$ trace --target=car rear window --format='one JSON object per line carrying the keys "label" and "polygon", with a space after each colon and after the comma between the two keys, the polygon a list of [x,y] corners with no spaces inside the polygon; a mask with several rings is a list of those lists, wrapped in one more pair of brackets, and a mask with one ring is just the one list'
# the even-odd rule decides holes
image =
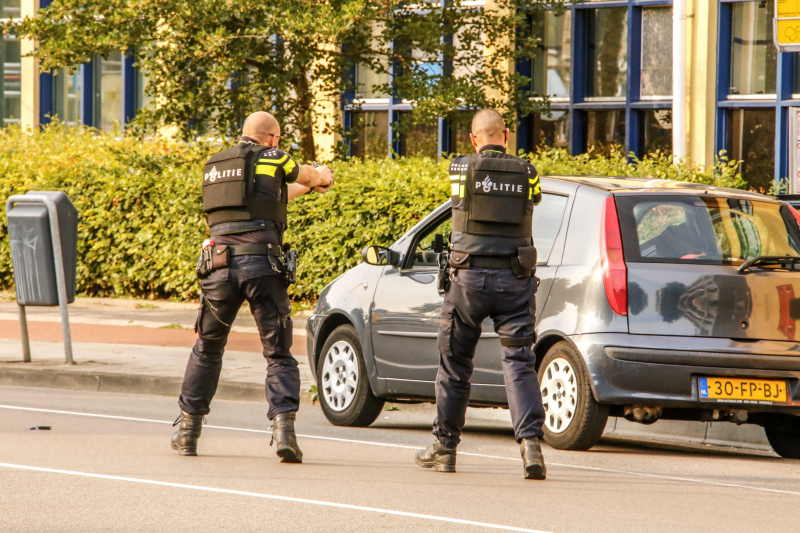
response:
{"label": "car rear window", "polygon": [[800,256],[800,231],[788,207],[775,203],[729,198],[698,196],[631,196],[615,196],[618,211],[626,260],[630,262],[737,264],[759,256]]}

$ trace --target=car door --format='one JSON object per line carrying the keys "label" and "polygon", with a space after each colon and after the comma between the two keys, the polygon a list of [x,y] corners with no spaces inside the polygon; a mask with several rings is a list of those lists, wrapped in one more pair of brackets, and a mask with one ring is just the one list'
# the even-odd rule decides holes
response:
{"label": "car door", "polygon": [[[438,367],[437,335],[443,298],[437,291],[436,279],[439,256],[433,250],[433,241],[436,234],[442,234],[445,239],[449,238],[451,223],[450,212],[448,211],[421,230],[411,243],[406,264],[399,267],[387,267],[376,288],[371,316],[371,324],[374,356],[379,377],[387,378],[390,391],[410,393],[417,389],[413,383],[428,382],[418,393],[433,396],[432,386]],[[404,384],[393,380],[401,380],[409,382]]]}

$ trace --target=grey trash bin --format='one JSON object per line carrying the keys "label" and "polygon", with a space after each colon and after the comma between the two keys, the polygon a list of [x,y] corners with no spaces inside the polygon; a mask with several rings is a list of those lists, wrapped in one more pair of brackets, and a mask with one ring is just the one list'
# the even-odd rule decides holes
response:
{"label": "grey trash bin", "polygon": [[[22,199],[7,212],[8,230],[11,246],[17,301],[21,306],[59,306],[55,263],[48,209],[43,203],[27,203]],[[18,199],[29,195],[44,196],[52,200],[56,207],[63,260],[66,293],[68,303],[72,303],[75,299],[77,246],[78,211],[64,192],[37,192],[31,191]]]}
{"label": "grey trash bin", "polygon": [[75,300],[78,211],[64,192],[41,192],[31,191],[24,195],[14,195],[6,201],[6,211],[19,314],[23,353],[23,362],[31,362],[30,348],[25,307],[30,306],[59,306],[61,317],[66,363],[74,365],[67,305]]}

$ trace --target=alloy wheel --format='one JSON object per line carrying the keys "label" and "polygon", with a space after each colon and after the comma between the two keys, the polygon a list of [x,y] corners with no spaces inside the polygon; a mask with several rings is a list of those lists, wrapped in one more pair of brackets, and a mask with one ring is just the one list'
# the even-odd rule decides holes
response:
{"label": "alloy wheel", "polygon": [[557,358],[550,362],[545,371],[540,386],[546,415],[545,422],[547,429],[553,433],[562,433],[569,427],[574,418],[577,407],[578,393],[578,381],[573,368],[568,361],[562,358]]}
{"label": "alloy wheel", "polygon": [[333,411],[342,411],[348,408],[355,397],[359,376],[359,369],[357,355],[355,350],[347,341],[339,341],[332,345],[323,359],[321,388],[322,394],[328,406]]}

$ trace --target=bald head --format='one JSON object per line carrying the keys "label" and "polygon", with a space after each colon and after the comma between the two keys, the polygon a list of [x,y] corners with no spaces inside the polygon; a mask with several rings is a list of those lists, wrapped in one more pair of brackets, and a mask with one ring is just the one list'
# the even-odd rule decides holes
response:
{"label": "bald head", "polygon": [[471,130],[474,137],[473,144],[476,149],[489,144],[492,144],[505,146],[507,142],[505,125],[500,113],[493,109],[482,109],[475,113],[472,121]]}
{"label": "bald head", "polygon": [[276,136],[280,136],[280,127],[274,116],[267,112],[259,111],[248,116],[245,121],[243,127],[243,135],[251,138],[255,140],[260,144],[265,145],[273,143]]}

